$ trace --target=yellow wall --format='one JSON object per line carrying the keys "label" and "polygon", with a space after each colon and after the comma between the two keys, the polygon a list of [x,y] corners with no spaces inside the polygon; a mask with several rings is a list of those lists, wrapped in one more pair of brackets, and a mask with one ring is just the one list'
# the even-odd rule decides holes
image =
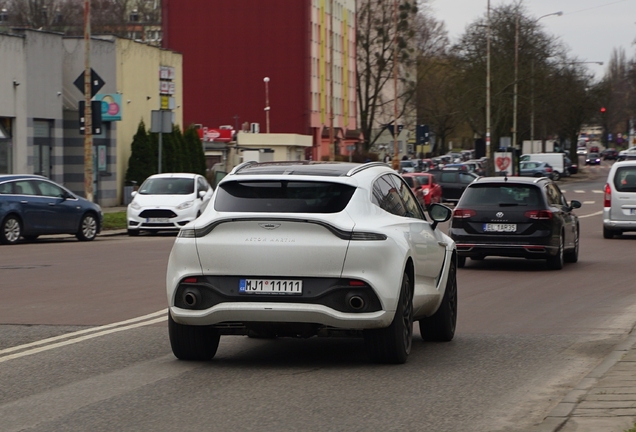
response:
{"label": "yellow wall", "polygon": [[183,119],[182,54],[126,39],[117,39],[117,91],[122,94],[122,120],[117,123],[117,194],[118,202],[123,202],[123,188],[130,155],[132,140],[142,119],[148,131],[151,125],[151,111],[160,109],[160,83],[159,74],[160,66],[170,66],[175,68],[175,95],[174,123],[182,127]]}

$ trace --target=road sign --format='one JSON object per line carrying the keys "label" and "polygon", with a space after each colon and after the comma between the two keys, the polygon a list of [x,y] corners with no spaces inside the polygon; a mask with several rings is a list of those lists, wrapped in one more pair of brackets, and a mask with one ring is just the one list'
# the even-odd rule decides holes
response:
{"label": "road sign", "polygon": [[[105,84],[102,78],[91,68],[91,98],[93,98]],[[74,84],[80,91],[83,95],[85,90],[84,81],[84,72],[74,81]]]}
{"label": "road sign", "polygon": [[[97,135],[101,134],[102,122],[101,110],[102,102],[100,101],[91,101],[92,116],[92,134]],[[83,136],[85,129],[85,101],[79,101],[79,110],[80,132]]]}

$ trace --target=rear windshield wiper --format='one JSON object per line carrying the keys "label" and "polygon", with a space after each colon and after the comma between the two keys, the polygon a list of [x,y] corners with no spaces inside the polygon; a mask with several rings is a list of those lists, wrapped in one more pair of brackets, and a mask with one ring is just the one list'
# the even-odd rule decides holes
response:
{"label": "rear windshield wiper", "polygon": [[516,206],[520,205],[518,204],[520,203],[499,203],[500,208],[501,207]]}

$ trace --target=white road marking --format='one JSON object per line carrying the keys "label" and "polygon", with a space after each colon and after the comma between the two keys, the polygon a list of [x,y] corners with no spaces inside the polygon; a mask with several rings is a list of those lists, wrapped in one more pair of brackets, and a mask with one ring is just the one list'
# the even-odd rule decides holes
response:
{"label": "white road marking", "polygon": [[601,190],[594,190],[591,192],[598,194],[602,194],[605,192]]}
{"label": "white road marking", "polygon": [[[168,309],[164,309],[150,314],[134,318],[127,320],[93,328],[82,330],[53,337],[33,342],[18,346],[0,350],[0,355],[28,348],[53,342],[64,339],[72,338],[83,334],[95,332],[100,332],[110,328],[121,326],[149,319],[157,316],[166,314]],[[1,362],[3,357],[0,357],[0,362]]]}
{"label": "white road marking", "polygon": [[14,354],[7,355],[3,357],[0,357],[0,363],[2,363],[14,359],[38,353],[60,347],[73,344],[114,333],[162,322],[166,321],[166,316],[149,321],[145,321],[127,326],[123,327],[118,327],[100,332],[49,345],[29,350]]}
{"label": "white road marking", "polygon": [[593,204],[595,204],[595,201],[584,201],[582,204],[588,205]]}
{"label": "white road marking", "polygon": [[580,218],[585,218],[600,215],[604,212],[602,211],[598,211],[600,212],[597,212],[590,214],[579,216],[577,217]]}
{"label": "white road marking", "polygon": [[578,193],[581,194],[587,192],[583,190],[574,190],[574,193]]}

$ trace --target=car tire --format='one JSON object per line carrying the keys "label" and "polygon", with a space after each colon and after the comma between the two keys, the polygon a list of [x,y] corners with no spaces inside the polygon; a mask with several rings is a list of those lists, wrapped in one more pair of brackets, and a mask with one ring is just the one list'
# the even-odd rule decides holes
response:
{"label": "car tire", "polygon": [[564,265],[564,241],[562,233],[559,238],[559,248],[556,254],[547,258],[547,265],[549,269],[554,270],[561,270]]}
{"label": "car tire", "polygon": [[0,243],[5,244],[13,244],[17,243],[19,239],[22,234],[22,225],[20,220],[17,216],[9,215],[3,221],[0,227]]}
{"label": "car tire", "polygon": [[422,338],[426,341],[430,341],[447,342],[452,340],[455,333],[457,317],[457,283],[455,263],[451,261],[446,287],[442,301],[438,309],[432,316],[425,318],[419,320],[419,327]]}
{"label": "car tire", "polygon": [[133,229],[128,229],[127,232],[128,236],[138,236],[139,234],[139,230]]}
{"label": "car tire", "polygon": [[392,322],[388,327],[380,329],[372,329],[364,331],[364,340],[367,353],[371,360],[378,363],[399,364],[405,363],[411,350],[413,329],[413,297],[408,274],[404,273],[398,302],[394,318]]}
{"label": "car tire", "polygon": [[603,237],[606,239],[611,239],[613,238],[615,234],[614,231],[611,230],[605,227],[603,227]]}
{"label": "car tire", "polygon": [[580,239],[579,232],[579,227],[577,226],[575,242],[575,246],[574,247],[571,251],[565,252],[564,253],[564,262],[571,263],[575,263],[578,261],[579,249],[579,243]]}
{"label": "car tire", "polygon": [[79,230],[76,235],[77,239],[81,241],[90,241],[94,240],[97,234],[98,224],[97,220],[94,214],[90,213],[86,213],[82,218],[80,223]]}
{"label": "car tire", "polygon": [[465,266],[466,260],[466,256],[457,256],[457,267],[460,268],[464,268]]}
{"label": "car tire", "polygon": [[555,181],[556,181],[560,180],[561,176],[559,172],[558,171],[555,171],[554,170],[552,179]]}
{"label": "car tire", "polygon": [[178,324],[174,320],[169,312],[168,319],[169,338],[173,353],[179,360],[200,361],[210,360],[215,356],[220,340],[220,336],[217,330],[210,326],[197,326]]}

